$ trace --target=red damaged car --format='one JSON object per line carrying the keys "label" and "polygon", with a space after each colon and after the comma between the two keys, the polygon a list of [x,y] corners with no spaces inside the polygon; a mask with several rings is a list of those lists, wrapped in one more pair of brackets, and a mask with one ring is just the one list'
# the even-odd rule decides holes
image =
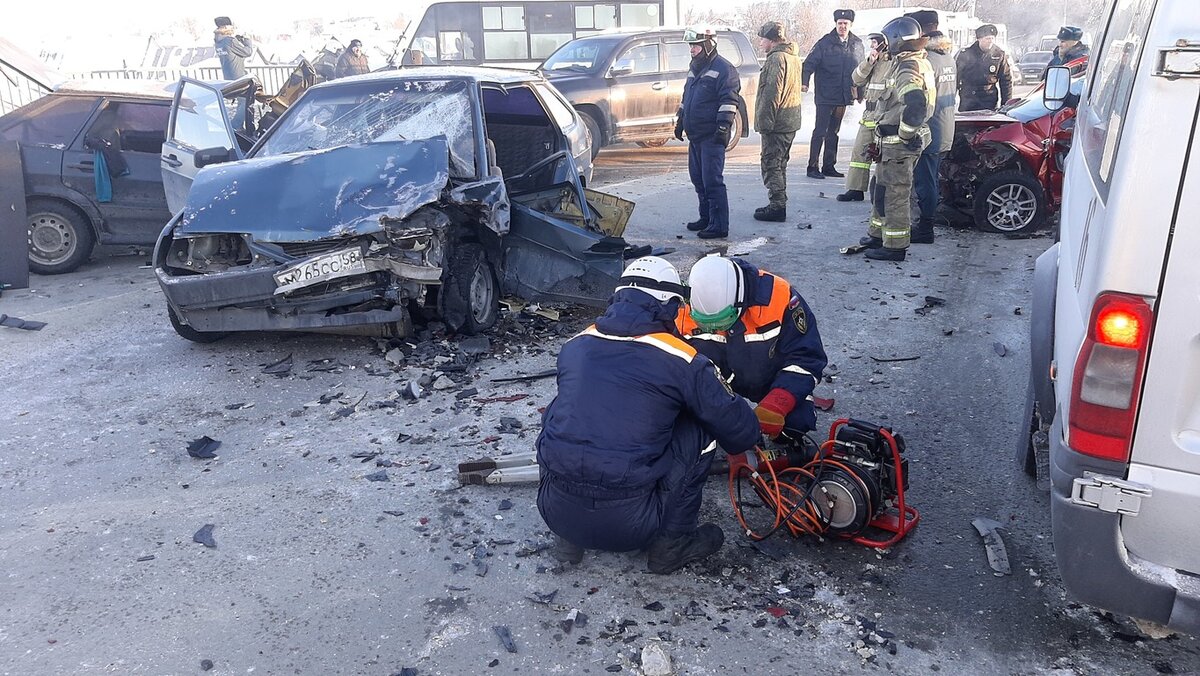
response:
{"label": "red damaged car", "polygon": [[[952,219],[969,218],[983,231],[1007,233],[1026,233],[1036,231],[1058,208],[1061,200],[1063,161],[1070,148],[1075,122],[1075,104],[1053,111],[1045,106],[1040,85],[1025,98],[1005,105],[997,112],[982,111],[960,112],[955,116],[955,137],[951,149],[940,166],[941,203],[949,209]],[[1071,63],[1077,73],[1072,80],[1070,101],[1077,101],[1083,87],[1082,64]]]}

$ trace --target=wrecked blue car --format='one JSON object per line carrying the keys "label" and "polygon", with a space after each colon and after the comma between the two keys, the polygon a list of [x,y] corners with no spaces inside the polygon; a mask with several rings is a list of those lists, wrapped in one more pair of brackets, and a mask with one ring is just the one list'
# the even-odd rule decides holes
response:
{"label": "wrecked blue car", "polygon": [[632,251],[619,235],[626,221],[594,203],[613,199],[585,188],[591,169],[587,130],[558,92],[537,74],[502,70],[429,67],[372,74],[317,85],[306,91],[246,153],[230,129],[232,108],[202,83],[185,80],[177,90],[164,151],[164,183],[175,214],[157,242],[153,261],[173,327],[184,338],[205,343],[233,331],[319,331],[388,336],[409,335],[414,317],[441,319],[453,330],[471,334],[490,328],[496,320],[502,295],[603,305]]}

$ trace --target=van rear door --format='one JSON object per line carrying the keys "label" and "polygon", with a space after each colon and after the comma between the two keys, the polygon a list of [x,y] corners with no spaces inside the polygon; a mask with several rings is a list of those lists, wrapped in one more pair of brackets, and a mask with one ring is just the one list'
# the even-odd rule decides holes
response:
{"label": "van rear door", "polygon": [[1169,85],[1192,88],[1192,109],[1185,114],[1194,121],[1190,139],[1179,138],[1179,144],[1189,149],[1182,171],[1179,196],[1166,255],[1133,442],[1128,480],[1151,487],[1152,495],[1142,501],[1139,515],[1123,517],[1121,529],[1130,553],[1159,565],[1200,574],[1200,538],[1195,537],[1195,515],[1200,512],[1200,263],[1200,229],[1196,214],[1200,214],[1200,137],[1194,122],[1200,114],[1200,80],[1178,79]]}

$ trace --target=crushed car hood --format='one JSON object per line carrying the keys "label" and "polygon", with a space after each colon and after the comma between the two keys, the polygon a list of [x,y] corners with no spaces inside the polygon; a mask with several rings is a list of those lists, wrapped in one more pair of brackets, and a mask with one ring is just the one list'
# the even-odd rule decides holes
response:
{"label": "crushed car hood", "polygon": [[374,142],[264,158],[255,158],[212,166],[199,172],[190,190],[175,234],[246,233],[263,242],[300,242],[373,233],[382,230],[386,221],[404,219],[424,205],[437,201],[449,182],[449,147],[444,137],[417,141]]}

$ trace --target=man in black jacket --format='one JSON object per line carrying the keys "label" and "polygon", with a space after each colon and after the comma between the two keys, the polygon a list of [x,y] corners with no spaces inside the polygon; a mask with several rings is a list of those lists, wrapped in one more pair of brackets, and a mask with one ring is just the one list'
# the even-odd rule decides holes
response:
{"label": "man in black jacket", "polygon": [[811,139],[807,175],[811,178],[822,179],[827,176],[844,177],[835,167],[840,127],[846,106],[851,104],[855,98],[851,74],[865,56],[863,41],[849,30],[856,15],[852,9],[839,9],[834,12],[835,29],[818,40],[803,63],[802,92],[808,92],[810,79],[815,75],[816,95],[815,127]]}
{"label": "man in black jacket", "polygon": [[1054,49],[1052,57],[1043,71],[1041,79],[1045,79],[1046,71],[1051,67],[1066,64],[1074,60],[1089,54],[1089,46],[1081,42],[1083,35],[1082,29],[1074,26],[1063,26],[1058,33],[1059,46]]}
{"label": "man in black jacket", "polygon": [[1012,97],[1012,75],[1007,55],[1004,50],[994,44],[998,31],[993,24],[984,24],[976,29],[977,42],[960,52],[956,60],[960,100],[959,111],[995,110]]}

